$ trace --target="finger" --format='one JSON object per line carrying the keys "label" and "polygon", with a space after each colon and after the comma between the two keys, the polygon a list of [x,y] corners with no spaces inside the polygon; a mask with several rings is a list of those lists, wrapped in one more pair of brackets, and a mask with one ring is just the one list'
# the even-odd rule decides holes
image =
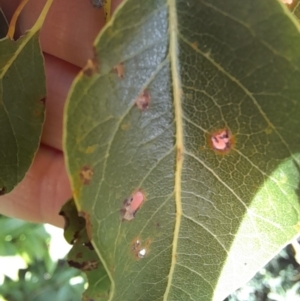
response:
{"label": "finger", "polygon": [[46,112],[45,122],[43,130],[42,139],[42,143],[58,150],[62,150],[62,137],[63,117],[63,113],[65,101],[73,80],[78,73],[80,69],[73,65],[50,55],[45,54],[46,83],[47,87]]}
{"label": "finger", "polygon": [[[89,0],[82,0],[78,1],[70,0],[58,1],[60,0],[54,0],[46,18],[45,22],[42,28],[40,38],[43,51],[54,56],[78,66],[81,67],[85,66],[87,59],[91,59],[94,55],[93,50],[93,42],[98,34],[105,24],[104,12],[103,8],[99,9],[95,9],[91,4]],[[31,0],[26,5],[18,20],[18,26],[22,34],[27,30],[32,27],[36,20],[44,5],[46,0]],[[18,5],[18,1],[14,0],[8,1],[0,0],[1,6],[4,11],[9,18]],[[122,0],[112,0],[112,13]]]}
{"label": "finger", "polygon": [[62,206],[71,195],[71,190],[65,167],[63,156],[61,152],[52,149],[48,147],[42,146],[38,152],[34,161],[24,180],[10,193],[0,197],[0,212],[8,216],[27,220],[32,222],[49,223],[61,227],[63,226],[63,220],[58,214]]}
{"label": "finger", "polygon": [[[104,13],[103,9],[95,9],[91,4],[89,0],[73,1],[75,0],[63,0],[65,1],[54,0],[41,31],[40,40],[43,51],[54,56],[78,66],[83,67],[86,63],[87,59],[93,58],[93,42],[101,29],[105,25]],[[31,0],[26,6],[20,18],[19,24],[22,32],[31,27],[37,18],[43,6],[44,1],[38,0]]]}
{"label": "finger", "polygon": [[[41,43],[43,51],[78,66],[83,67],[86,63],[87,59],[93,58],[93,42],[105,23],[104,14],[103,9],[94,9],[89,0],[79,1],[70,0],[60,1],[55,0],[53,3],[41,32]],[[35,0],[32,2],[38,2],[41,0]],[[30,17],[29,13],[27,16]]]}
{"label": "finger", "polygon": [[[93,42],[99,32],[105,23],[104,14],[103,9],[95,9],[91,4],[89,0],[82,0],[78,1],[70,0],[54,0],[41,30],[40,39],[43,51],[54,56],[78,66],[83,67],[88,59],[93,57]],[[18,20],[18,33],[23,34],[34,25],[47,0],[30,0],[24,8]],[[19,1],[15,0],[8,1],[0,0],[1,7],[9,20],[18,5]]]}

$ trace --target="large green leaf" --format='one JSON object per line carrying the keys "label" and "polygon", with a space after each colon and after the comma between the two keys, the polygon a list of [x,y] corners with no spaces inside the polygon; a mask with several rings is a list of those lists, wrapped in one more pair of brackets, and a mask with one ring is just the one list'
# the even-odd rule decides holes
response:
{"label": "large green leaf", "polygon": [[[286,7],[276,0],[185,1],[165,0],[146,1],[128,0],[123,3],[105,30],[95,41],[97,57],[76,79],[68,99],[65,121],[65,151],[76,204],[79,210],[90,216],[93,244],[111,280],[110,301],[197,300],[222,300],[231,292],[246,282],[299,231],[300,113],[300,38],[298,24]],[[135,215],[127,198],[132,195],[136,209],[142,199],[136,193],[143,193],[145,201]]]}
{"label": "large green leaf", "polygon": [[42,52],[39,43],[39,32],[46,14],[52,1],[48,0],[42,13],[34,26],[26,34],[16,41],[6,38],[0,40],[0,118],[1,124],[0,139],[1,143],[0,162],[0,194],[6,193],[12,190],[23,178],[31,164],[39,145],[44,119],[44,110],[45,106],[44,102],[46,94],[44,64]]}

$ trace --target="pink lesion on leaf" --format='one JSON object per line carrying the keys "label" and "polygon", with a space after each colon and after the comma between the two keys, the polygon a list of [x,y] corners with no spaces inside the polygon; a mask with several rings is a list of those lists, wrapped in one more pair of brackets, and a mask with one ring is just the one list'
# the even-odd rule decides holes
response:
{"label": "pink lesion on leaf", "polygon": [[208,143],[211,148],[216,152],[220,154],[226,154],[231,151],[235,144],[235,139],[230,130],[226,128],[225,128],[218,130],[209,134],[208,139]]}
{"label": "pink lesion on leaf", "polygon": [[145,198],[144,193],[140,190],[138,190],[133,193],[127,198],[123,201],[123,206],[121,210],[120,210],[123,222],[125,220],[130,221],[135,218],[136,212],[138,211],[145,200]]}
{"label": "pink lesion on leaf", "polygon": [[150,104],[151,98],[149,92],[147,90],[143,90],[143,91],[137,98],[135,102],[136,106],[142,111],[144,111],[148,109]]}

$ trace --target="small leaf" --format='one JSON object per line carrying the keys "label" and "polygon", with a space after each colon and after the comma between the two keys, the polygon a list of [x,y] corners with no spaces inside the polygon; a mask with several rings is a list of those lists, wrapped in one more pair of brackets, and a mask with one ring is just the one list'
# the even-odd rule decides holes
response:
{"label": "small leaf", "polygon": [[62,208],[59,214],[59,215],[63,216],[64,220],[65,220],[64,235],[66,241],[70,244],[74,244],[79,237],[79,233],[85,228],[85,221],[83,217],[79,217],[78,214],[74,201],[72,199],[65,203],[65,204]]}
{"label": "small leaf", "polygon": [[[65,121],[65,154],[77,208],[89,215],[92,226],[92,241],[111,280],[110,301],[141,300],[220,301],[247,281],[299,232],[300,129],[300,43],[299,26],[281,2],[273,0],[231,1],[218,0],[210,1],[194,0],[184,1],[166,0],[144,1],[126,0],[121,6],[106,29],[96,40],[95,47],[99,62],[97,72],[82,72],[75,81],[67,103]],[[136,191],[143,191],[143,200],[137,213],[129,220],[121,221],[125,205],[130,209],[130,203],[123,202]],[[146,89],[150,100],[145,110],[139,108],[135,102]],[[81,171],[86,165],[94,172],[86,185],[82,180]],[[118,76],[114,66],[124,65],[122,77]]]}
{"label": "small leaf", "polygon": [[3,194],[12,190],[23,178],[30,166],[32,162],[39,145],[44,119],[44,112],[45,108],[44,101],[46,93],[44,64],[42,52],[39,43],[39,32],[47,12],[51,4],[52,0],[48,0],[38,20],[31,30],[27,31],[26,34],[16,41],[11,40],[7,38],[0,40],[0,118],[1,122],[0,139],[1,143],[0,162],[0,193]]}
{"label": "small leaf", "polygon": [[86,274],[89,284],[88,288],[83,295],[83,300],[90,301],[90,300],[99,301],[105,301],[109,295],[110,287],[110,281],[106,272],[94,248],[89,239],[85,219],[79,216],[73,199],[70,199],[62,208],[60,214],[64,217],[66,222],[64,235],[67,241],[73,245],[73,246],[67,257],[69,265],[82,271]]}

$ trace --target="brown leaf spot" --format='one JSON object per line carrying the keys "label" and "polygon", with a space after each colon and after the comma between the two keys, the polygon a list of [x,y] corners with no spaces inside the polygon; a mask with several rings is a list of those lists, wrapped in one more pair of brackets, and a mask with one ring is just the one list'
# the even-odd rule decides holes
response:
{"label": "brown leaf spot", "polygon": [[84,245],[85,246],[91,250],[94,250],[94,248],[91,242],[88,242],[84,243]]}
{"label": "brown leaf spot", "polygon": [[83,211],[82,211],[78,213],[79,216],[84,218],[85,220],[85,225],[88,237],[91,242],[92,238],[92,224],[90,218],[90,214],[87,213]]}
{"label": "brown leaf spot", "polygon": [[138,108],[142,111],[143,111],[147,110],[150,104],[151,97],[147,90],[144,90],[137,98],[135,103]]}
{"label": "brown leaf spot", "polygon": [[122,221],[126,221],[124,220],[130,221],[135,218],[136,212],[138,211],[145,200],[145,196],[143,192],[139,189],[134,192],[127,198],[123,201],[123,206],[121,210],[120,210],[122,218]]}
{"label": "brown leaf spot", "polygon": [[84,255],[80,252],[76,254],[76,258],[82,258],[83,256]]}
{"label": "brown leaf spot", "polygon": [[124,79],[124,75],[125,71],[124,63],[121,63],[117,65],[114,67],[114,69],[117,74],[119,78]]}
{"label": "brown leaf spot", "polygon": [[99,264],[99,262],[97,261],[88,261],[83,263],[85,264],[82,266],[82,270],[85,271],[90,271],[96,269],[97,269],[97,268]]}
{"label": "brown leaf spot", "polygon": [[209,147],[215,151],[218,154],[224,155],[228,153],[232,150],[235,145],[235,139],[230,130],[226,128],[225,128],[212,132],[212,133],[208,135],[208,143]]}
{"label": "brown leaf spot", "polygon": [[84,185],[88,185],[90,182],[93,176],[93,170],[89,167],[88,166],[84,166],[81,170],[80,173],[80,178],[82,182]]}
{"label": "brown leaf spot", "polygon": [[79,230],[75,231],[75,232],[71,241],[69,242],[72,244],[76,243],[76,240],[77,242],[80,238],[80,230]]}
{"label": "brown leaf spot", "polygon": [[134,239],[131,244],[131,251],[136,259],[138,260],[144,258],[149,252],[149,247],[152,241],[149,239],[148,239],[143,243],[139,237],[138,237]]}
{"label": "brown leaf spot", "polygon": [[103,7],[103,0],[90,0],[90,1],[94,8],[98,8],[99,9]]}
{"label": "brown leaf spot", "polygon": [[95,59],[91,60],[93,59],[88,59],[86,66],[83,68],[83,72],[86,76],[90,77],[95,74],[98,73],[98,65],[96,60]]}
{"label": "brown leaf spot", "polygon": [[81,267],[81,263],[77,262],[73,260],[69,260],[67,261],[70,266],[75,268],[80,269]]}
{"label": "brown leaf spot", "polygon": [[40,101],[44,106],[46,102],[46,97],[45,97],[41,99],[40,100]]}
{"label": "brown leaf spot", "polygon": [[81,263],[73,260],[68,260],[68,264],[72,267],[79,269],[83,271],[90,271],[98,268],[99,262],[97,261],[85,261]]}

